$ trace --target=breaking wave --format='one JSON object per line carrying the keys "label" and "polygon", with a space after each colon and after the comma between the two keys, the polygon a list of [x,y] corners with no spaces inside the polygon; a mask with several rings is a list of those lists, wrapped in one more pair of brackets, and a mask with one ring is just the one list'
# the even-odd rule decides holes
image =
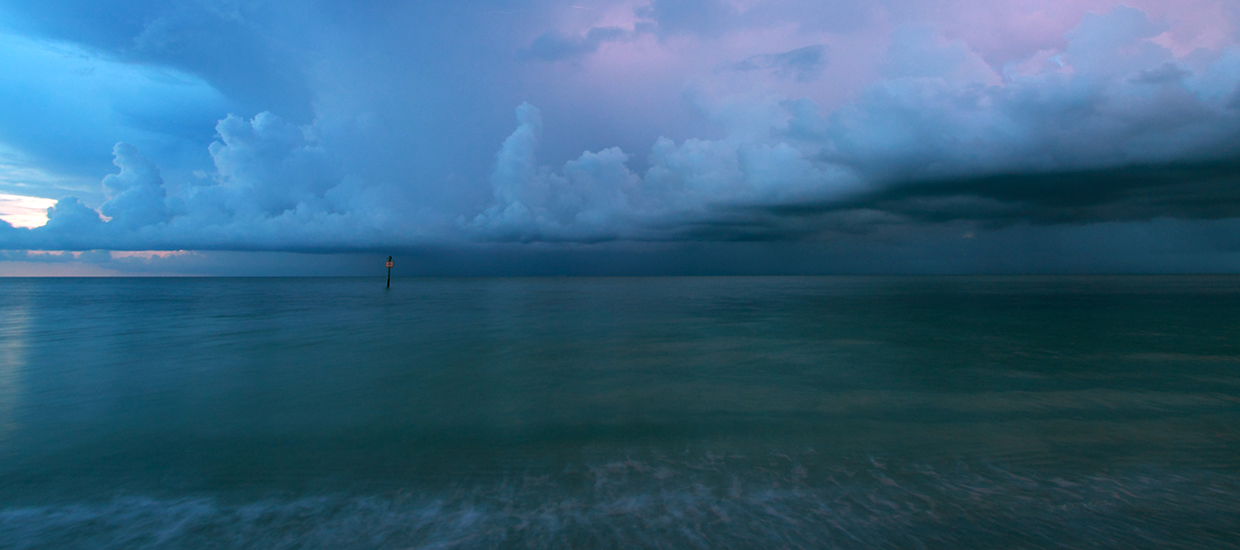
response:
{"label": "breaking wave", "polygon": [[694,457],[653,455],[562,469],[555,473],[511,475],[491,482],[432,490],[396,489],[360,494],[336,493],[313,496],[249,498],[223,496],[116,496],[106,500],[13,507],[0,509],[0,547],[24,550],[39,548],[270,548],[768,548],[1042,548],[1073,547],[1154,548],[1237,548],[1234,532],[1240,518],[1240,478],[1213,470],[1174,473],[1153,469],[1052,476],[974,463],[935,467],[868,456],[843,466],[812,455],[724,456],[708,452]]}

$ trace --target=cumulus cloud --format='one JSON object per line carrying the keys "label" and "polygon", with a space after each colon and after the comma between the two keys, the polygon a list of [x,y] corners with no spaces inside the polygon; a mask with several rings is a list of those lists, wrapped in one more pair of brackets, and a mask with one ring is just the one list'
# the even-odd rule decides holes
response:
{"label": "cumulus cloud", "polygon": [[279,215],[305,204],[321,209],[331,209],[335,206],[327,197],[327,192],[340,183],[341,175],[315,137],[313,128],[293,125],[267,111],[248,121],[234,115],[221,120],[215,128],[221,140],[212,143],[209,149],[218,174],[218,180],[224,206],[247,215]]}
{"label": "cumulus cloud", "polygon": [[466,224],[486,239],[532,241],[656,240],[690,236],[697,226],[737,226],[738,231],[746,231],[746,223],[728,213],[742,207],[833,195],[855,183],[845,169],[807,158],[805,150],[786,143],[751,143],[740,141],[690,139],[678,144],[663,137],[652,148],[646,173],[640,176],[627,167],[631,157],[616,147],[587,153],[555,170],[537,163],[538,142],[542,131],[541,115],[535,107],[525,103],[517,111],[519,126],[501,147],[491,180],[496,202]]}
{"label": "cumulus cloud", "polygon": [[333,159],[316,141],[314,127],[293,125],[266,111],[249,120],[230,115],[215,126],[220,139],[208,148],[216,168],[210,183],[185,187],[182,193],[170,196],[158,167],[132,145],[121,142],[114,147],[114,163],[121,171],[104,177],[101,185],[108,199],[95,211],[75,197],[65,197],[48,210],[48,224],[28,230],[0,222],[0,248],[65,250],[228,249],[290,249],[323,250],[356,249],[388,244],[397,238],[409,243],[410,233],[393,231],[395,224],[377,189],[341,173]]}
{"label": "cumulus cloud", "polygon": [[617,217],[629,214],[628,196],[636,191],[637,179],[626,166],[629,156],[616,148],[584,153],[557,172],[537,164],[537,152],[542,130],[542,114],[528,102],[517,109],[518,127],[505,141],[499,152],[491,179],[496,203],[473,219],[468,226],[500,240],[614,240],[630,223]]}
{"label": "cumulus cloud", "polygon": [[136,147],[126,143],[119,143],[113,148],[114,162],[120,169],[119,173],[106,176],[102,183],[109,200],[100,208],[100,213],[110,218],[109,223],[115,224],[118,229],[133,230],[146,226],[165,222],[173,215],[166,203],[166,193],[163,180],[157,166],[138,151]]}
{"label": "cumulus cloud", "polygon": [[[77,197],[67,197],[60,200],[52,207],[48,209],[48,222],[40,228],[26,230],[30,233],[45,234],[52,236],[62,235],[66,237],[77,236],[89,238],[95,237],[104,222],[96,211],[82,204]],[[35,246],[11,246],[5,248],[44,248],[36,244]],[[36,243],[44,243],[53,244],[54,241],[31,239]],[[60,248],[55,245],[47,248]]]}
{"label": "cumulus cloud", "polygon": [[[876,224],[907,224],[967,220],[992,225],[1019,223],[1083,223],[1175,217],[1192,219],[1240,216],[1240,162],[1240,118],[1235,102],[1240,77],[1233,45],[1198,72],[1181,65],[1169,49],[1151,41],[1163,28],[1138,9],[1118,8],[1106,14],[1089,15],[1067,37],[1066,47],[1034,72],[998,73],[960,42],[941,39],[923,25],[896,29],[886,64],[888,77],[870,86],[858,100],[824,116],[810,100],[781,101],[773,112],[771,99],[742,101],[751,108],[720,116],[730,121],[731,135],[723,139],[658,140],[649,154],[647,172],[635,175],[626,165],[631,156],[614,148],[586,154],[557,170],[538,166],[534,155],[541,124],[531,106],[520,109],[521,126],[503,146],[492,181],[497,201],[469,224],[489,238],[530,240],[663,239],[754,239],[795,238],[835,231],[857,231]],[[719,112],[736,107],[720,102]]]}
{"label": "cumulus cloud", "polygon": [[[738,80],[754,77],[754,86],[697,97],[711,132],[658,137],[646,152],[603,145],[546,162],[539,149],[557,129],[544,126],[542,112],[528,103],[516,109],[517,125],[492,158],[489,178],[405,178],[386,172],[392,181],[367,182],[337,154],[338,148],[360,147],[338,137],[383,118],[379,113],[300,126],[266,112],[249,119],[229,115],[215,124],[216,140],[206,150],[211,167],[200,179],[171,178],[135,146],[123,141],[112,150],[118,171],[101,182],[102,204],[67,196],[50,209],[47,226],[29,229],[0,224],[0,248],[86,250],[100,249],[363,250],[469,238],[480,241],[539,242],[793,240],[958,222],[1000,227],[1022,224],[1083,224],[1160,218],[1207,219],[1240,217],[1240,162],[1240,46],[1180,55],[1161,42],[1167,27],[1138,9],[1122,8],[1087,16],[1055,47],[999,67],[965,40],[947,37],[935,24],[894,25],[872,82],[850,101],[827,109],[811,99],[783,94],[777,84],[828,87],[826,45],[804,37],[782,47],[738,48],[723,69]],[[636,14],[656,20],[668,43],[685,33],[718,37],[738,25],[754,25],[761,6],[741,12],[734,3],[667,0],[638,9]],[[630,32],[599,25],[582,34],[542,34],[529,54],[547,61],[598,51],[601,44]],[[462,187],[454,199],[423,206],[457,222],[443,224],[417,213],[412,197],[435,197],[421,187]],[[658,48],[664,42],[648,35],[625,47]],[[390,154],[427,155],[389,142]],[[440,136],[430,130],[411,128],[425,142]],[[699,8],[711,17],[688,15]],[[533,63],[543,68],[571,64]],[[702,72],[721,68],[713,61]]]}

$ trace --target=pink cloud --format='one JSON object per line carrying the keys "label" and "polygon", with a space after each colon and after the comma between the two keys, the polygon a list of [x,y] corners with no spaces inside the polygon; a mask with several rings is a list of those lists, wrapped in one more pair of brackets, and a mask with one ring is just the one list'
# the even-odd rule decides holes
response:
{"label": "pink cloud", "polygon": [[893,19],[909,18],[939,24],[947,38],[960,38],[992,64],[999,66],[1022,61],[1040,50],[1057,49],[1063,46],[1065,33],[1076,27],[1087,13],[1105,13],[1123,5],[1143,10],[1155,21],[1167,25],[1167,35],[1161,41],[1181,57],[1199,47],[1217,50],[1235,42],[1236,10],[1221,0],[1049,0],[1034,2],[995,2],[984,0],[957,0],[924,5],[908,14],[892,13]]}
{"label": "pink cloud", "polygon": [[47,221],[47,209],[55,205],[56,200],[43,198],[6,194],[0,193],[0,219],[15,227],[33,228],[43,226]]}

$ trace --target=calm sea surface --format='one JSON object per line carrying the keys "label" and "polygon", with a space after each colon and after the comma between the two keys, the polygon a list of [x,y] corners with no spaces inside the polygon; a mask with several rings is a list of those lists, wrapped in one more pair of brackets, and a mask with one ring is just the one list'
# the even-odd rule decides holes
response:
{"label": "calm sea surface", "polygon": [[1240,548],[1240,277],[398,279],[385,291],[382,279],[0,279],[0,548],[910,548]]}

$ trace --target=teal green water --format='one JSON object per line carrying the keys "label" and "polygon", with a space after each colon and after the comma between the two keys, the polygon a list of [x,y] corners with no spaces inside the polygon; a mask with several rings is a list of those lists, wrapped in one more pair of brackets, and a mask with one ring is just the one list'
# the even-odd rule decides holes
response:
{"label": "teal green water", "polygon": [[496,547],[659,548],[1237,548],[1240,528],[1240,277],[1126,277],[395,279],[389,291],[380,279],[0,279],[0,548],[492,548]]}

